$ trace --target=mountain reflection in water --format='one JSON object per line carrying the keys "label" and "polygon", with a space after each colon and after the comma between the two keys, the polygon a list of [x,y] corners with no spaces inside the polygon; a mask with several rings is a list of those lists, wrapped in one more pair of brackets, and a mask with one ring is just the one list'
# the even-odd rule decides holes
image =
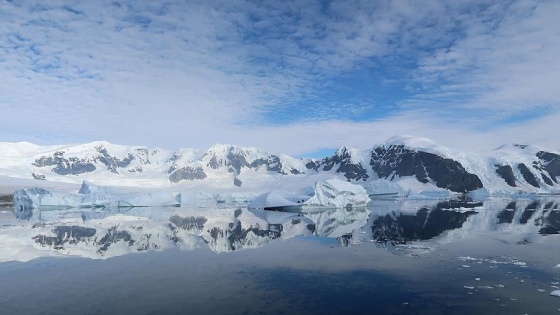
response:
{"label": "mountain reflection in water", "polygon": [[5,246],[19,246],[23,243],[33,254],[27,252],[20,258],[11,251],[4,251],[9,256],[0,257],[0,261],[31,259],[35,257],[75,255],[93,258],[113,257],[136,252],[174,248],[185,250],[207,247],[216,252],[229,252],[244,249],[261,247],[273,241],[301,236],[316,236],[336,239],[344,247],[372,241],[381,246],[396,246],[419,242],[427,242],[432,246],[439,243],[468,238],[470,234],[494,232],[508,234],[507,241],[529,243],[541,235],[558,234],[560,229],[559,199],[552,198],[511,200],[495,198],[484,201],[447,200],[374,199],[367,208],[319,209],[305,213],[276,212],[235,207],[227,207],[208,209],[146,208],[121,208],[113,210],[91,209],[77,209],[53,211],[41,211],[36,218],[25,212],[17,212],[20,220],[5,225],[0,231]]}
{"label": "mountain reflection in water", "polygon": [[0,302],[2,314],[205,314],[322,314],[551,314],[560,309],[560,300],[553,293],[560,289],[560,240],[557,235],[560,227],[559,198],[521,199],[494,198],[482,201],[446,200],[375,199],[366,208],[316,209],[307,213],[295,213],[253,210],[222,202],[213,208],[168,208],[70,209],[30,213],[16,212],[20,219],[4,208],[0,208]]}

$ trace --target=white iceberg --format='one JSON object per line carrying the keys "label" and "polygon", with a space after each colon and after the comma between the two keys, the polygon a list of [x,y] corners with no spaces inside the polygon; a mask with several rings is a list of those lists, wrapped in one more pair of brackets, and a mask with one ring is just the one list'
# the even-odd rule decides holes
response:
{"label": "white iceberg", "polygon": [[105,207],[109,208],[130,207],[171,206],[180,206],[181,202],[181,194],[167,191],[144,193],[121,193],[114,189],[94,185],[88,182],[84,181],[80,190],[77,194],[64,192],[52,192],[41,188],[19,189],[14,192],[14,210],[18,218],[28,218],[32,216],[33,211],[28,211],[34,209],[51,210],[49,209],[57,210],[75,208],[88,208]]}
{"label": "white iceberg", "polygon": [[283,190],[275,190],[260,195],[250,202],[248,206],[249,209],[274,210],[279,210],[284,209],[288,207],[298,207],[304,204],[308,200],[310,199],[310,196],[298,194]]}
{"label": "white iceberg", "polygon": [[366,206],[370,200],[368,193],[362,186],[357,185],[337,179],[331,179],[329,180],[316,182],[310,195],[300,194],[282,190],[275,190],[260,195],[247,205],[249,209],[279,210],[286,211],[309,211],[315,208],[340,208],[359,207]]}
{"label": "white iceberg", "polygon": [[411,190],[401,187],[398,183],[394,182],[384,179],[379,179],[363,184],[364,189],[365,188],[369,195],[388,195],[401,196],[405,196],[409,195]]}
{"label": "white iceberg", "polygon": [[303,204],[306,206],[317,206],[326,207],[343,208],[365,206],[371,201],[366,190],[361,186],[337,179],[331,179],[329,180],[316,182],[314,186],[314,195]]}

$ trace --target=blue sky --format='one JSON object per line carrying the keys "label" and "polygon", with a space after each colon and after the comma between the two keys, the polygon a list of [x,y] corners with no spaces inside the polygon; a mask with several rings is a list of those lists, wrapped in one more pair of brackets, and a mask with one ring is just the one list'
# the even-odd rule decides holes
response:
{"label": "blue sky", "polygon": [[476,0],[454,1],[239,1],[53,1],[0,1],[0,111],[4,119],[0,125],[0,141],[28,141],[40,144],[76,143],[103,140],[115,143],[174,149],[180,147],[204,148],[218,142],[265,148],[269,151],[299,156],[322,154],[343,145],[365,149],[398,134],[423,136],[455,149],[486,150],[508,142],[529,142],[559,150],[560,118],[560,1],[496,1]]}

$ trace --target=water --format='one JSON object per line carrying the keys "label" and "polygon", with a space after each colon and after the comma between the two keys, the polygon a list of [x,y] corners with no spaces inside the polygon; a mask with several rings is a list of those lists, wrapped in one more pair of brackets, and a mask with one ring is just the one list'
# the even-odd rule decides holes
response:
{"label": "water", "polygon": [[510,200],[495,198],[484,201],[450,200],[443,201],[399,200],[394,199],[374,200],[369,208],[335,209],[304,214],[255,211],[234,207],[196,209],[140,208],[113,210],[85,209],[45,212],[29,221],[19,221],[3,210],[0,221],[0,314],[352,314],[560,314],[560,298],[550,295],[560,284],[560,199],[550,198]]}

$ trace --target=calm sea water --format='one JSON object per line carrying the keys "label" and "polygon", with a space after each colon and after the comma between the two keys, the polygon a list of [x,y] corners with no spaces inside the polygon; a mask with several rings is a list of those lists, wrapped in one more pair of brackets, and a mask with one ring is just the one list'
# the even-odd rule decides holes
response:
{"label": "calm sea water", "polygon": [[[130,209],[111,212],[95,210],[51,211],[43,214],[40,220],[18,221],[7,211],[1,215],[0,282],[0,314],[431,314],[560,314],[560,297],[551,295],[560,285],[560,200],[552,198],[532,199],[494,199],[483,201],[448,200],[444,201],[374,200],[368,209],[339,209],[300,215],[273,213],[253,213],[241,207],[217,209]],[[122,216],[146,218],[131,227],[115,219],[113,234],[89,235],[78,226],[89,228]],[[139,251],[140,238],[150,234],[154,243],[158,236],[174,246],[151,246]],[[189,247],[176,238],[193,236]],[[24,259],[30,252],[38,258]],[[8,261],[9,256],[26,261]],[[21,253],[14,254],[14,248],[22,248]],[[169,234],[167,229],[183,233]]]}

